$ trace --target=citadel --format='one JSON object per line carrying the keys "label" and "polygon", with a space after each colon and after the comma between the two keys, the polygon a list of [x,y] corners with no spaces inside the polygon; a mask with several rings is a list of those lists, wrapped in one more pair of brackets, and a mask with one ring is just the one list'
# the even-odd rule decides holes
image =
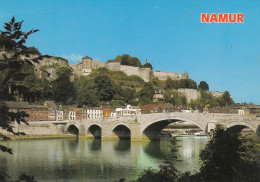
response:
{"label": "citadel", "polygon": [[149,82],[151,76],[157,77],[160,80],[166,80],[168,76],[169,77],[173,79],[185,79],[189,77],[189,73],[183,73],[185,74],[179,73],[155,71],[154,71],[149,68],[142,68],[131,66],[125,65],[121,65],[120,62],[115,60],[107,62],[103,62],[94,60],[87,56],[83,58],[82,57],[82,62],[75,64],[69,64],[69,65],[73,70],[74,74],[79,75],[83,75],[85,76],[90,74],[93,69],[97,69],[98,68],[103,67],[107,68],[112,71],[121,71],[125,73],[129,76],[134,75],[141,77],[145,82]]}

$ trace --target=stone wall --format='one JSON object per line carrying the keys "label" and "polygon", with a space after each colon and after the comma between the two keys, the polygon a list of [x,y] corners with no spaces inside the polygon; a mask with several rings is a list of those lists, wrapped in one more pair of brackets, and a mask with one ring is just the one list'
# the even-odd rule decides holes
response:
{"label": "stone wall", "polygon": [[121,71],[127,74],[128,76],[135,75],[139,76],[139,67],[128,66],[124,65],[120,65],[120,71]]}
{"label": "stone wall", "polygon": [[[119,62],[113,62],[107,63],[99,61],[93,60],[89,57],[82,58],[82,62],[75,65],[70,65],[74,71],[75,74],[80,75],[89,75],[92,69],[96,69],[101,67],[105,67],[113,71],[121,71],[125,73],[129,76],[134,75],[141,77],[145,82],[149,82],[151,69],[149,68],[141,68],[132,66],[122,65],[121,66]],[[157,79],[161,80],[165,80],[168,78],[166,77],[171,77],[173,79],[177,79],[188,78],[189,74],[187,73],[181,74],[183,73],[175,73],[167,72],[153,71],[154,76],[159,78]]]}
{"label": "stone wall", "polygon": [[209,92],[214,96],[219,97],[221,97],[224,93],[225,92],[212,91]]}
{"label": "stone wall", "polygon": [[106,65],[107,63],[99,61],[92,60],[92,69],[96,69],[102,67],[106,67]]}
{"label": "stone wall", "polygon": [[[178,89],[178,93],[179,91],[181,94],[186,96],[187,98],[187,102],[190,102],[192,98],[192,100],[193,100],[197,99],[201,97],[201,95],[200,91],[199,91],[195,89],[181,88],[182,89]],[[225,92],[212,91],[208,91],[209,94],[210,92],[213,96],[217,97],[221,97],[224,93]]]}
{"label": "stone wall", "polygon": [[120,71],[120,63],[108,63],[106,67],[110,70],[115,71]]}
{"label": "stone wall", "polygon": [[197,98],[201,97],[201,95],[200,91],[199,91],[195,89],[180,88],[182,89],[178,89],[178,93],[179,91],[182,95],[186,96],[188,104],[191,100],[199,99]]}
{"label": "stone wall", "polygon": [[184,74],[180,73],[164,72],[158,71],[153,71],[154,76],[157,77],[158,77],[159,80],[166,80],[168,76],[169,77],[173,79],[185,79],[189,77],[189,74],[187,73]]}
{"label": "stone wall", "polygon": [[145,82],[149,82],[150,78],[150,74],[151,70],[150,68],[140,68],[139,71],[139,75],[138,76],[142,78]]}
{"label": "stone wall", "polygon": [[[60,135],[64,134],[64,125],[55,125],[48,122],[42,121],[40,122],[36,122],[30,123],[27,125],[23,123],[19,125],[19,124],[16,123],[12,125],[15,127],[13,128],[15,132],[23,132],[27,135],[25,136],[34,136],[51,135]],[[14,135],[6,131],[1,128],[0,130],[0,134],[1,133],[8,136],[12,136]]]}

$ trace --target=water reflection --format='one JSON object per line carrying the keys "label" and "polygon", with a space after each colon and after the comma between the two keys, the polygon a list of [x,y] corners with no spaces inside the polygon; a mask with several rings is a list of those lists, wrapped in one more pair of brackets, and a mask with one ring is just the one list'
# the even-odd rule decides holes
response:
{"label": "water reflection", "polygon": [[131,141],[129,140],[119,140],[117,141],[116,141],[114,145],[114,149],[118,151],[129,151],[131,146]]}
{"label": "water reflection", "polygon": [[70,145],[68,147],[71,152],[74,152],[78,149],[79,145],[79,139],[77,138],[75,139],[71,139],[73,140],[68,141],[68,145]]}
{"label": "water reflection", "polygon": [[101,140],[99,139],[93,139],[95,140],[91,140],[91,142],[90,149],[93,150],[101,150]]}
{"label": "water reflection", "polygon": [[[85,181],[89,180],[96,181],[113,181],[124,177],[130,180],[137,178],[141,172],[149,167],[156,168],[163,162],[165,157],[169,155],[170,149],[168,146],[172,143],[166,141],[156,142],[131,142],[127,140],[111,141],[92,140],[82,139],[49,139],[47,140],[27,140],[13,141],[6,143],[15,151],[14,155],[9,155],[4,153],[0,153],[0,171],[5,171],[12,176],[17,176],[24,172],[31,175],[34,175],[37,181],[44,181],[48,180],[53,181]],[[198,161],[199,152],[204,146],[208,138],[200,137],[184,137],[179,142],[180,147],[178,153],[183,161],[177,166],[181,171],[192,170],[196,168]]]}
{"label": "water reflection", "polygon": [[162,151],[160,145],[160,141],[154,141],[152,142],[144,143],[143,148],[145,153],[154,158],[163,158],[164,155],[163,154],[161,151]]}

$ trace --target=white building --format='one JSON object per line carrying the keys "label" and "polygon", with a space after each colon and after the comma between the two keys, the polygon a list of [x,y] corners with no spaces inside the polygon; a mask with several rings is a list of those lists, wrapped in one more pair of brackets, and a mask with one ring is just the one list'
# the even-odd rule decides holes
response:
{"label": "white building", "polygon": [[238,114],[240,114],[244,115],[245,114],[245,110],[241,109],[238,109]]}
{"label": "white building", "polygon": [[99,109],[87,109],[87,119],[96,119],[104,117],[103,116],[103,110]]}
{"label": "white building", "polygon": [[111,112],[111,118],[116,118],[117,117],[117,113],[115,112]]}
{"label": "white building", "polygon": [[69,120],[76,120],[76,111],[69,111]]}
{"label": "white building", "polygon": [[116,115],[119,116],[132,116],[136,115],[141,114],[141,109],[134,109],[131,105],[127,105],[126,108],[116,108]]}

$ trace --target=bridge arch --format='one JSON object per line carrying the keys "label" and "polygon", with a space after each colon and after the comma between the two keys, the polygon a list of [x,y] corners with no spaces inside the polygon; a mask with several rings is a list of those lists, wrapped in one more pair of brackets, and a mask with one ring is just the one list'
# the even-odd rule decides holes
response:
{"label": "bridge arch", "polygon": [[195,120],[194,120],[187,118],[176,116],[167,116],[169,117],[165,117],[157,118],[151,121],[147,124],[143,126],[141,130],[142,138],[146,138],[150,140],[158,140],[159,138],[159,136],[163,128],[164,128],[169,124],[178,121],[188,122],[193,124],[200,128],[201,130],[205,132],[206,126],[201,125],[200,123]]}
{"label": "bridge arch", "polygon": [[87,130],[87,135],[89,135],[92,139],[92,137],[96,139],[101,139],[102,134],[101,136],[101,134],[102,130],[100,125],[96,123],[94,123],[90,125]]}
{"label": "bridge arch", "polygon": [[66,132],[77,135],[78,137],[79,133],[79,129],[78,126],[77,126],[74,124],[70,124],[65,128],[65,132]]}
{"label": "bridge arch", "polygon": [[111,137],[115,139],[126,140],[130,140],[131,138],[131,132],[130,128],[127,124],[123,123],[119,123],[115,124],[112,128]]}
{"label": "bridge arch", "polygon": [[233,122],[226,125],[226,128],[230,130],[230,131],[239,132],[243,130],[245,128],[249,128],[255,132],[256,134],[257,129],[256,127],[249,123],[247,122],[242,121],[238,122]]}

